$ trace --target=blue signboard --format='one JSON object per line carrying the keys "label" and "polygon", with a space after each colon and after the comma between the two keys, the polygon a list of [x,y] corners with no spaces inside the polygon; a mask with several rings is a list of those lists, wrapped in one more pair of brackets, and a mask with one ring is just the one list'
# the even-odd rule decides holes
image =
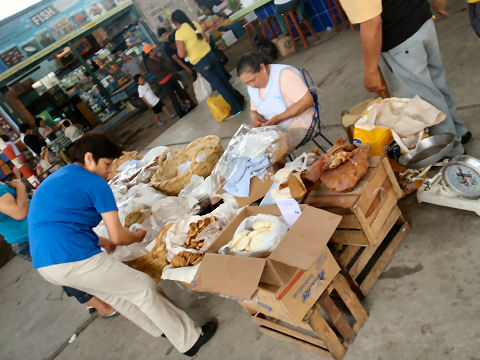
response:
{"label": "blue signboard", "polygon": [[11,21],[6,21],[0,28],[0,80],[8,74],[19,69],[51,51],[61,42],[74,37],[108,17],[133,3],[131,0],[53,0],[40,6],[34,6],[31,11],[26,11],[19,17],[13,16]]}

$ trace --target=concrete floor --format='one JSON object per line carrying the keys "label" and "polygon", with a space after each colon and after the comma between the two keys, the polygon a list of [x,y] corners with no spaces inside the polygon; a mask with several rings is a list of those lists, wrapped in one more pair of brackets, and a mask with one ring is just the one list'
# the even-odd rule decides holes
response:
{"label": "concrete floor", "polygon": [[[365,301],[370,317],[347,352],[345,360],[480,359],[480,289],[479,285],[480,218],[473,213],[417,203],[414,196],[401,201],[400,205],[413,230]],[[47,283],[25,262],[15,257],[0,270],[0,354],[0,359],[55,359],[184,359],[164,338],[154,339],[122,317],[106,320],[89,316],[83,307],[64,295],[60,288]],[[199,323],[215,316],[219,322],[218,335],[198,353],[198,359],[316,359],[315,355],[293,345],[276,340],[262,334],[236,302],[209,294],[192,292],[168,280],[159,285]],[[309,69],[318,86],[322,107],[322,119],[327,128],[326,134],[333,139],[342,134],[339,122],[340,112],[370,96],[363,88],[361,46],[358,32],[322,33],[321,41],[313,45],[311,49],[285,58],[282,62]],[[439,38],[449,83],[462,116],[475,137],[466,147],[470,155],[480,156],[480,128],[476,115],[480,110],[478,64],[480,60],[480,42],[471,31],[463,0],[450,1],[453,16],[437,21]],[[157,145],[180,145],[200,136],[218,134],[226,143],[241,123],[249,121],[247,112],[231,121],[217,124],[204,103],[183,119],[176,122],[143,148],[147,149]],[[139,125],[150,121],[149,115],[138,116]],[[65,344],[76,331],[80,333],[72,345]]]}

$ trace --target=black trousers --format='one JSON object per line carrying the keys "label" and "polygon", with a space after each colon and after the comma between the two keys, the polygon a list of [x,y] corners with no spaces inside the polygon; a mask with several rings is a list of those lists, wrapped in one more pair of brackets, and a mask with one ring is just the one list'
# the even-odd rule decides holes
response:
{"label": "black trousers", "polygon": [[161,84],[167,93],[178,116],[182,116],[184,111],[183,110],[180,103],[179,104],[178,97],[183,105],[187,100],[193,103],[193,102],[189,95],[178,83],[176,78],[173,75],[165,84]]}

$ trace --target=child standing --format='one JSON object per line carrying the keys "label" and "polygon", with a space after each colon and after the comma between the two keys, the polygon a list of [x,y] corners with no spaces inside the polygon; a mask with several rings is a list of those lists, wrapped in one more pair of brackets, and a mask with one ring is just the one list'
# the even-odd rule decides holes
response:
{"label": "child standing", "polygon": [[163,122],[160,119],[159,113],[163,110],[170,120],[176,118],[176,114],[170,114],[170,113],[164,103],[155,95],[150,86],[145,80],[143,76],[137,73],[134,77],[135,82],[138,84],[138,93],[140,98],[144,101],[147,106],[153,110],[158,126],[162,126]]}

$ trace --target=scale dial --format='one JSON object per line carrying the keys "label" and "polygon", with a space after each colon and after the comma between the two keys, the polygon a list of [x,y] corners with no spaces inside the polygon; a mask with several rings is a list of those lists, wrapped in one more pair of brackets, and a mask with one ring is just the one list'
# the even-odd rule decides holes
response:
{"label": "scale dial", "polygon": [[455,158],[445,165],[442,171],[442,175],[443,179],[454,193],[468,199],[476,199],[480,198],[480,160],[466,155],[462,155]]}

